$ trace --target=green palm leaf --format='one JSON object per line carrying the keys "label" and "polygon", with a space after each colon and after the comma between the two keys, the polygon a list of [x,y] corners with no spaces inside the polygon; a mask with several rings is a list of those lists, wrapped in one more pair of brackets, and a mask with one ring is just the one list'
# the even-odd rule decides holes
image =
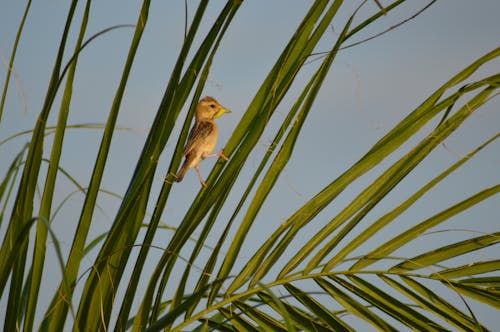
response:
{"label": "green palm leaf", "polygon": [[[435,189],[447,181],[498,142],[499,133],[490,134],[490,138],[433,175],[395,205],[384,205],[403,181],[416,174],[416,170],[474,116],[499,94],[500,74],[487,67],[500,58],[500,46],[479,57],[433,92],[344,172],[293,208],[291,215],[257,242],[250,234],[265,219],[264,210],[273,193],[279,192],[280,177],[298,156],[295,147],[327,79],[335,72],[338,52],[362,43],[372,26],[407,2],[402,0],[385,3],[363,1],[355,10],[342,0],[314,0],[252,98],[223,150],[232,159],[216,163],[206,180],[207,188],[201,188],[180,217],[172,212],[174,174],[178,169],[195,110],[234,21],[245,6],[240,0],[229,0],[218,6],[206,0],[199,1],[191,19],[187,1],[184,34],[155,115],[123,195],[112,195],[120,202],[109,228],[94,234],[90,230],[100,223],[94,212],[109,209],[98,194],[112,192],[103,187],[106,165],[110,163],[112,142],[121,110],[147,28],[152,3],[148,0],[142,1],[119,81],[113,97],[87,187],[60,163],[64,160],[65,133],[74,126],[67,125],[79,75],[78,68],[95,39],[125,25],[113,26],[86,38],[86,32],[95,12],[90,0],[80,10],[76,0],[70,4],[43,104],[32,130],[23,130],[0,140],[2,148],[31,134],[29,144],[12,156],[0,184],[0,220],[2,243],[0,250],[0,295],[6,304],[4,330],[33,330],[39,324],[42,331],[85,330],[180,331],[355,331],[363,323],[383,331],[397,331],[403,328],[421,331],[484,331],[488,328],[476,311],[479,306],[500,309],[500,260],[495,250],[500,238],[496,223],[488,224],[487,232],[472,226],[470,238],[451,238],[446,242],[415,245],[438,226],[452,224],[460,214],[498,195],[500,186],[494,178],[488,185],[474,190],[466,188],[467,195],[448,205],[442,205],[434,215],[419,214],[407,224],[400,223],[402,216]],[[85,197],[71,224],[76,226],[67,240],[62,241],[55,222],[76,191]],[[8,98],[10,74],[32,2],[28,1],[16,35],[0,107],[0,120]],[[61,271],[56,289],[47,290],[43,281],[50,269],[46,263],[52,245]],[[248,176],[247,170],[263,137],[274,137]],[[59,178],[68,179],[75,191],[58,199]],[[346,193],[366,177],[370,179],[358,193],[345,200]],[[56,104],[60,102],[56,126],[47,125]],[[435,3],[431,0],[404,23],[412,19]],[[77,30],[74,47],[69,47],[70,32]],[[335,211],[321,224],[321,219],[333,205]],[[169,167],[159,168],[160,161],[166,158]],[[45,177],[39,176],[45,164],[48,170]],[[51,302],[46,304],[43,298],[49,291]],[[252,243],[250,254],[244,252],[247,243]],[[327,52],[317,52],[328,42]],[[180,121],[182,110],[187,109],[186,117]],[[50,158],[44,155],[44,148],[50,150]],[[71,54],[64,68],[65,54]]]}

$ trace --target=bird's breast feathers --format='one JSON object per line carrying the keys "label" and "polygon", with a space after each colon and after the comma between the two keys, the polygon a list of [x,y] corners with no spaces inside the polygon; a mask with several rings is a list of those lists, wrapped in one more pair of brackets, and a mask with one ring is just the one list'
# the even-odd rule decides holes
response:
{"label": "bird's breast feathers", "polygon": [[195,124],[191,130],[185,150],[184,155],[191,154],[189,153],[193,152],[198,155],[200,155],[212,152],[216,144],[217,140],[217,129],[216,125],[214,121],[200,121]]}

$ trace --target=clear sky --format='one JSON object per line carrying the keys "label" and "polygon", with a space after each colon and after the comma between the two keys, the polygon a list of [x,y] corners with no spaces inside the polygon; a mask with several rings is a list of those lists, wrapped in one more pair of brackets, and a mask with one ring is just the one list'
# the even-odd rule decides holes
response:
{"label": "clear sky", "polygon": [[[260,215],[252,234],[257,244],[295,210],[354,163],[382,136],[453,75],[482,55],[500,45],[500,0],[439,0],[432,7],[416,18],[379,38],[341,52],[335,62],[301,134],[292,158]],[[247,1],[242,5],[226,35],[213,65],[204,95],[213,95],[234,113],[219,119],[219,146],[223,147],[255,93],[309,7],[310,1],[300,0]],[[184,25],[184,0],[152,1],[149,19],[134,65],[118,119],[118,126],[134,128],[134,131],[120,131],[114,137],[102,187],[120,195],[124,193],[160,101],[182,41]],[[20,131],[33,128],[45,94],[70,1],[46,0],[33,2],[19,47],[6,106],[0,126],[0,141]],[[129,28],[116,30],[99,38],[87,48],[79,59],[69,123],[105,123],[120,76],[133,31]],[[464,126],[450,137],[446,147],[440,147],[374,211],[372,219],[397,203],[443,169],[499,131],[500,125],[499,99],[495,98],[466,122]],[[408,224],[427,217],[477,191],[499,182],[500,146],[495,142],[401,217]],[[101,137],[102,130],[74,129],[67,132],[61,163],[83,186],[87,186]],[[135,24],[140,1],[107,0],[93,2],[92,14],[87,31],[89,35],[116,24]],[[3,1],[0,5],[0,87],[4,85],[6,69],[15,36],[26,1]],[[464,228],[487,232],[498,231],[500,210],[498,198],[494,197],[458,217],[453,224],[443,228]],[[174,186],[172,197],[164,213],[165,223],[176,226],[199,189],[196,173],[189,172],[182,183]],[[56,224],[59,239],[69,248],[82,202],[81,196],[75,195],[62,210]],[[360,37],[366,37],[383,30],[410,16],[428,1],[411,1],[381,20]],[[90,238],[108,229],[120,201],[103,194],[99,199],[104,211],[97,211]],[[0,146],[0,176],[29,137],[25,135]],[[242,187],[255,169],[274,132],[272,123],[241,176]],[[318,47],[318,51],[330,49],[351,9],[345,7]],[[309,75],[317,67],[314,63],[301,74],[276,116],[282,117]],[[154,192],[160,188],[175,142],[170,140],[160,162]],[[377,168],[374,172],[345,192],[339,199],[340,205],[350,199],[384,168]],[[212,0],[202,29],[208,27],[225,2]],[[56,200],[60,201],[75,189],[68,181],[60,180]],[[475,313],[491,328],[498,321],[493,311]],[[500,60],[485,67],[477,76],[500,72]],[[331,206],[319,215],[320,220],[328,221],[340,207]],[[209,174],[214,161],[205,161],[201,168],[202,174]],[[48,288],[57,286],[59,275],[47,280]],[[445,236],[470,237],[470,233],[455,231]],[[197,2],[188,0],[190,20]],[[55,106],[48,124],[56,124],[57,110]],[[179,131],[186,112],[182,112],[175,134]],[[3,317],[5,302],[0,301],[0,321]],[[72,31],[69,45],[73,45],[77,32]],[[254,244],[247,244],[243,251],[249,253]],[[80,18],[83,11],[83,2],[76,16]],[[363,13],[367,13],[374,7],[371,2]],[[418,137],[426,136],[434,123]],[[360,1],[346,1],[354,6]],[[5,221],[0,234],[5,232]],[[214,244],[215,236],[208,241]]]}

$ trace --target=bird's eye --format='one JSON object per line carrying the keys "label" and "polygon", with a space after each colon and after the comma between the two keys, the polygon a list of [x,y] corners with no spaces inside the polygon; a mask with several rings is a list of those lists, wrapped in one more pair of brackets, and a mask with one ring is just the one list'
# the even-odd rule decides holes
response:
{"label": "bird's eye", "polygon": [[210,104],[210,108],[214,109],[216,107],[215,104]]}

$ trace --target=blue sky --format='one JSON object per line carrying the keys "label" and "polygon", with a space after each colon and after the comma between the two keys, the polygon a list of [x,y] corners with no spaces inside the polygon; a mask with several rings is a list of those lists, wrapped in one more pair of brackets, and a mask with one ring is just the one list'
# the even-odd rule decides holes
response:
{"label": "blue sky", "polygon": [[[252,238],[259,241],[295,210],[354,163],[381,137],[443,83],[480,56],[498,46],[500,1],[439,0],[420,16],[377,39],[341,52],[335,62],[300,136],[291,160],[259,217],[259,222],[252,231]],[[234,113],[218,120],[220,129],[219,146],[223,146],[263,80],[309,7],[309,1],[301,0],[244,1],[227,33],[212,68],[204,94],[214,96]],[[123,195],[160,101],[182,41],[184,22],[184,0],[153,1],[148,22],[134,65],[121,108],[117,125],[136,129],[115,134],[102,187]],[[0,141],[23,130],[33,128],[45,94],[67,12],[69,2],[59,0],[34,1],[19,47],[6,106],[0,128]],[[82,54],[77,71],[69,123],[105,123],[133,32],[131,28],[116,30],[96,40]],[[467,121],[465,125],[449,138],[446,147],[439,147],[380,207],[370,220],[404,198],[441,170],[499,131],[500,127],[499,101],[496,97]],[[402,216],[403,224],[427,217],[499,180],[500,146],[495,142],[417,204],[413,210]],[[87,185],[102,132],[98,130],[70,130],[67,135],[61,163],[83,186]],[[94,1],[88,29],[89,35],[116,24],[135,24],[139,1]],[[14,37],[24,8],[24,1],[11,1],[0,6],[0,84],[2,88]],[[490,232],[498,229],[499,204],[496,197],[459,216],[451,228],[464,228]],[[164,213],[166,223],[176,226],[199,189],[196,174],[190,171],[182,183],[174,187],[172,199]],[[59,239],[69,248],[82,199],[76,194],[61,211],[58,232]],[[377,33],[412,15],[427,2],[411,1],[365,31],[357,40]],[[97,211],[91,237],[108,229],[119,202],[104,194],[100,199],[104,212]],[[242,186],[254,171],[274,132],[272,123],[241,176]],[[330,49],[351,9],[348,3],[318,46],[318,51]],[[317,62],[306,67],[275,116],[280,120],[310,74],[315,70]],[[0,173],[5,168],[29,137],[22,136],[0,147]],[[176,141],[170,141],[160,160],[155,190],[159,189]],[[339,204],[346,202],[384,169],[380,167],[339,197]],[[208,27],[224,2],[212,0],[202,29]],[[75,189],[68,181],[58,181],[57,200],[61,200]],[[482,69],[475,78],[500,71],[498,59]],[[339,208],[334,204],[317,217],[326,222]],[[491,327],[495,321],[494,312],[476,313]],[[214,161],[205,161],[200,169],[207,177]],[[470,233],[450,232],[448,236],[467,238]],[[48,123],[55,124],[58,112],[55,107]],[[47,280],[48,288],[57,286],[58,277]],[[190,19],[197,2],[188,0]],[[175,134],[179,132],[185,113],[181,113]],[[370,2],[361,15],[366,15],[375,6]],[[73,45],[77,31],[72,31],[69,45]],[[243,251],[249,253],[255,244],[247,244]],[[422,131],[421,138],[432,129],[432,125]],[[157,239],[160,244],[168,234],[164,233]],[[399,155],[403,154],[412,145],[406,145]],[[80,5],[77,18],[83,13]],[[358,1],[349,2],[353,7]]]}

